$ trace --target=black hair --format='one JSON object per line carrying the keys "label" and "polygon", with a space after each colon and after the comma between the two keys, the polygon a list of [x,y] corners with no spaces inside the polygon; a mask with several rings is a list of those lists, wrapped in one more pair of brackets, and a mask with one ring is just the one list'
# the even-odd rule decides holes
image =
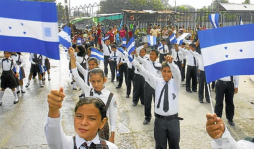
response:
{"label": "black hair", "polygon": [[94,61],[96,64],[100,64],[98,62],[98,59],[94,57],[90,57],[88,60],[88,64],[90,61]]}
{"label": "black hair", "polygon": [[4,53],[8,53],[10,54],[12,53],[8,51],[4,51]]}
{"label": "black hair", "polygon": [[150,53],[155,52],[156,56],[160,55],[159,54],[159,52],[158,51],[153,49],[153,51],[152,49]]}
{"label": "black hair", "polygon": [[105,76],[103,70],[99,68],[94,68],[94,69],[90,71],[90,76],[94,75],[95,74],[100,74],[103,79],[104,79]]}
{"label": "black hair", "polygon": [[76,49],[77,45],[78,44],[74,44],[73,43],[72,48]]}
{"label": "black hair", "polygon": [[196,45],[193,43],[188,46],[190,46],[196,48]]}
{"label": "black hair", "polygon": [[15,52],[20,55],[21,55],[21,52]]}
{"label": "black hair", "polygon": [[89,47],[88,46],[87,51],[90,50],[90,52],[93,47]]}
{"label": "black hair", "polygon": [[147,52],[146,48],[142,48],[141,50],[145,50],[143,51]]}
{"label": "black hair", "polygon": [[85,49],[82,45],[78,45],[79,53],[78,51],[77,56],[79,56],[83,57],[85,54]]}
{"label": "black hair", "polygon": [[75,113],[77,112],[78,108],[86,104],[93,104],[100,112],[101,116],[101,120],[104,120],[102,119],[106,118],[106,108],[105,104],[100,98],[96,97],[84,97],[83,99],[82,97],[76,105],[75,108]]}
{"label": "black hair", "polygon": [[110,48],[112,48],[116,49],[116,45],[114,44],[110,46],[112,47]]}
{"label": "black hair", "polygon": [[186,45],[186,43],[184,42],[182,42],[182,45]]}
{"label": "black hair", "polygon": [[165,41],[167,40],[163,39],[160,41],[164,41],[167,42]]}
{"label": "black hair", "polygon": [[167,61],[163,61],[162,63],[161,70],[163,70],[163,68],[168,67],[170,68],[170,66],[169,66]]}

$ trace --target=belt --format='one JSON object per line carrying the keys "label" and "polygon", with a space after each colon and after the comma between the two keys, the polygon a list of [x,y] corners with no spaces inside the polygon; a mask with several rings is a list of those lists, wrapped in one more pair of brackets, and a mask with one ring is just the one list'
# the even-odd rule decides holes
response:
{"label": "belt", "polygon": [[155,113],[155,117],[162,119],[170,120],[174,119],[183,120],[183,118],[179,117],[178,118],[178,113],[174,115],[167,116],[163,116]]}
{"label": "belt", "polygon": [[223,82],[221,83],[230,84],[234,82],[230,81],[226,81],[218,80],[218,82]]}

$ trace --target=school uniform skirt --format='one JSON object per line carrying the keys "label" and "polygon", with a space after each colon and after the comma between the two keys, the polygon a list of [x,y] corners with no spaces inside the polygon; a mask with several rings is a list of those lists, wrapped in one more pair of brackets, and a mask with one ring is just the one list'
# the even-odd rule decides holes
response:
{"label": "school uniform skirt", "polygon": [[100,138],[105,140],[109,140],[109,125],[107,121],[103,128],[99,131],[99,136]]}
{"label": "school uniform skirt", "polygon": [[25,72],[23,67],[20,67],[19,78],[19,80],[23,80],[26,76],[25,77]]}
{"label": "school uniform skirt", "polygon": [[33,73],[31,74],[36,73],[41,73],[40,69],[40,65],[35,64],[31,64],[30,73]]}
{"label": "school uniform skirt", "polygon": [[45,59],[45,66],[47,70],[50,70],[50,63],[48,59]]}
{"label": "school uniform skirt", "polygon": [[12,70],[8,70],[10,71],[4,71],[2,72],[1,81],[1,88],[4,89],[8,88],[12,89],[18,87],[16,86],[20,86],[19,85],[18,81],[14,74]]}

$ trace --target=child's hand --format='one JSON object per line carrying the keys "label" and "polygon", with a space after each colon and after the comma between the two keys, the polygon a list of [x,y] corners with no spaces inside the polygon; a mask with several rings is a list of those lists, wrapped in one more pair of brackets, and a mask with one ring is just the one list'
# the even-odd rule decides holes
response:
{"label": "child's hand", "polygon": [[59,110],[62,106],[62,102],[65,96],[64,92],[63,94],[63,89],[61,86],[60,90],[51,90],[51,91],[48,95],[49,112],[49,117],[54,118],[60,117],[59,116]]}
{"label": "child's hand", "polygon": [[216,139],[221,138],[225,130],[225,125],[221,118],[217,117],[217,115],[215,114],[207,114],[206,117],[207,117],[206,128],[207,132],[211,138]]}
{"label": "child's hand", "polygon": [[75,50],[71,47],[70,47],[68,51],[68,52],[70,55],[70,57],[74,57]]}
{"label": "child's hand", "polygon": [[16,73],[15,76],[17,79],[19,77],[19,73]]}
{"label": "child's hand", "polygon": [[172,62],[174,58],[170,55],[168,55],[164,57],[166,61],[168,61],[169,63],[173,63]]}

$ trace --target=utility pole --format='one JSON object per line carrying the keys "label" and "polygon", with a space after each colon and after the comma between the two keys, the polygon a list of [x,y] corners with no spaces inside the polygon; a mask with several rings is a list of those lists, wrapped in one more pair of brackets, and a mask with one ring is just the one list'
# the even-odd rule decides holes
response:
{"label": "utility pole", "polygon": [[65,4],[66,16],[67,22],[67,26],[70,27],[69,15],[68,4],[67,0],[65,0]]}

